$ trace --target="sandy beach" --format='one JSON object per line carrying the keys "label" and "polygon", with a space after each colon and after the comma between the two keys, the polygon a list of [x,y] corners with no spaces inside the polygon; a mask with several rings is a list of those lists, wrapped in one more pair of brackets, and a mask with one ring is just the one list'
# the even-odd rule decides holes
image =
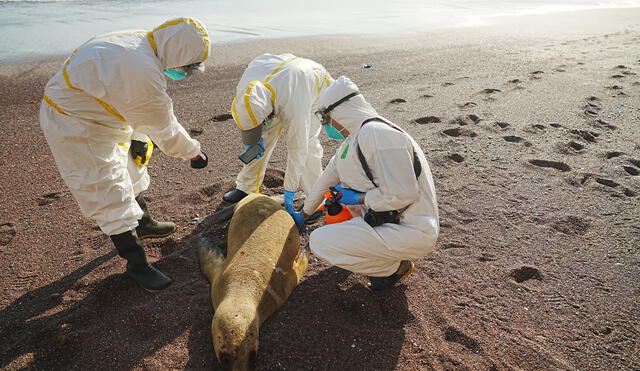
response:
{"label": "sandy beach", "polygon": [[[152,181],[147,198],[153,216],[177,222],[180,231],[168,238],[144,241],[148,257],[157,267],[173,277],[174,284],[154,296],[143,291],[124,275],[125,261],[118,257],[109,238],[81,215],[78,206],[61,179],[37,121],[43,87],[67,56],[0,62],[0,343],[0,368],[8,370],[218,370],[209,330],[212,313],[208,282],[199,272],[195,255],[196,240],[203,234],[224,245],[226,237],[226,223],[204,231],[198,220],[226,206],[221,195],[233,187],[242,148],[239,133],[228,112],[236,85],[247,63],[262,52],[288,52],[320,62],[335,78],[345,74],[357,83],[365,97],[385,117],[406,129],[420,143],[432,168],[438,198],[442,229],[436,252],[415,262],[417,271],[394,291],[375,293],[366,288],[367,278],[328,266],[314,257],[305,278],[284,306],[261,327],[258,370],[640,370],[640,9],[593,10],[500,19],[494,25],[379,37],[345,36],[304,38],[221,45],[214,44],[205,75],[169,85],[177,117],[211,157],[208,171],[192,170],[187,163],[155,151],[149,169]],[[280,142],[271,162],[262,192],[272,195],[281,193],[287,151]],[[338,144],[322,134],[326,164]],[[321,224],[307,226],[302,239]]]}

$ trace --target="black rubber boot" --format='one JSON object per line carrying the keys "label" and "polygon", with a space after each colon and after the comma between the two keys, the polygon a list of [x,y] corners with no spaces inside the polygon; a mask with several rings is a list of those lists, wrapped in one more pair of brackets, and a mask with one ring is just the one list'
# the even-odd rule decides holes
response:
{"label": "black rubber boot", "polygon": [[159,222],[153,219],[150,214],[145,200],[142,194],[140,194],[135,198],[143,212],[143,216],[138,222],[138,226],[136,230],[137,235],[140,240],[147,238],[158,238],[165,237],[175,232],[177,228],[175,224],[171,222]]}
{"label": "black rubber boot", "polygon": [[127,260],[126,274],[135,281],[145,290],[153,293],[161,290],[169,286],[172,282],[171,278],[167,276],[148,263],[143,247],[135,232],[132,230],[119,234],[110,236],[120,256]]}
{"label": "black rubber boot", "polygon": [[223,200],[229,203],[236,203],[243,199],[248,194],[238,189],[233,189],[223,195]]}
{"label": "black rubber boot", "polygon": [[401,281],[406,278],[413,273],[414,269],[414,265],[411,261],[407,260],[402,260],[399,267],[395,273],[387,277],[369,277],[370,282],[369,284],[369,288],[374,291],[378,291],[392,288],[397,283]]}

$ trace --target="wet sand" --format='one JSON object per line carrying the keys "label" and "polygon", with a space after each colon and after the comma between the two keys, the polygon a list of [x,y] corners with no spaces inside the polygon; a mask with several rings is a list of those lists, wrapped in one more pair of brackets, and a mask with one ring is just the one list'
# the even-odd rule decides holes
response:
{"label": "wet sand", "polygon": [[[176,280],[170,288],[153,296],[144,292],[123,275],[125,262],[117,256],[109,239],[80,214],[75,201],[60,178],[36,119],[44,84],[64,60],[64,56],[0,63],[0,205],[0,369],[218,369],[209,332],[212,313],[207,281],[198,270],[194,252],[196,240],[202,232],[222,244],[226,237],[225,224],[204,232],[197,219],[226,206],[220,196],[233,187],[232,179],[240,168],[241,139],[227,111],[245,64],[262,52],[289,52],[321,62],[333,76],[348,75],[380,113],[408,130],[423,148],[432,168],[439,200],[442,229],[436,252],[416,262],[416,272],[393,292],[374,293],[365,288],[366,278],[327,266],[313,257],[307,276],[283,307],[262,326],[257,369],[316,370],[337,369],[372,370],[605,369],[628,370],[640,368],[639,214],[640,172],[640,9],[586,11],[502,19],[497,25],[383,37],[321,37],[214,46],[206,75],[169,85],[178,118],[211,157],[209,170],[191,170],[187,163],[156,152],[150,166],[149,208],[156,218],[176,221],[180,231],[169,238],[144,242],[151,261]],[[279,143],[262,190],[266,194],[281,194],[286,151]],[[326,162],[337,146],[322,134]],[[307,227],[305,236],[320,224]]]}

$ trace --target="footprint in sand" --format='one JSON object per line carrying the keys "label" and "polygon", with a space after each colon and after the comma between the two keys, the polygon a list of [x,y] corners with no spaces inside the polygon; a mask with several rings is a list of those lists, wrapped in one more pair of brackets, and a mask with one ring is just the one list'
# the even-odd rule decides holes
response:
{"label": "footprint in sand", "polygon": [[509,80],[508,82],[513,84],[517,84],[521,82],[523,82],[519,79],[511,79],[513,80]]}
{"label": "footprint in sand", "polygon": [[612,90],[620,90],[624,89],[624,87],[619,85],[614,85],[610,86],[606,86],[605,88]]}
{"label": "footprint in sand", "polygon": [[388,103],[394,104],[404,103],[408,102],[404,99],[400,98],[397,98],[392,100]]}
{"label": "footprint in sand", "polygon": [[462,109],[466,109],[473,108],[477,106],[477,103],[473,102],[468,102],[460,105],[459,103],[458,107]]}
{"label": "footprint in sand", "polygon": [[425,94],[420,97],[424,98],[433,98],[434,96],[430,94]]}
{"label": "footprint in sand", "polygon": [[586,147],[582,144],[574,141],[572,141],[564,145],[562,153],[582,153],[585,148]]}
{"label": "footprint in sand", "polygon": [[569,132],[589,142],[594,143],[596,142],[596,137],[597,137],[601,134],[594,132],[575,129],[574,129]]}
{"label": "footprint in sand", "polygon": [[629,159],[629,162],[633,165],[638,168],[640,168],[640,160],[634,159]]}
{"label": "footprint in sand", "polygon": [[570,166],[565,163],[561,162],[545,160],[533,159],[532,159],[528,161],[528,162],[533,165],[540,167],[550,168],[563,172],[567,172],[571,170]]}
{"label": "footprint in sand", "polygon": [[617,128],[617,126],[609,123],[601,119],[596,119],[593,123],[594,126],[598,128],[605,128],[611,130],[616,130]]}
{"label": "footprint in sand", "polygon": [[222,114],[214,116],[213,116],[211,120],[215,122],[221,122],[226,121],[232,119],[232,115],[230,114],[228,114],[224,113],[226,114]]}
{"label": "footprint in sand", "polygon": [[621,72],[623,75],[632,76],[636,76],[638,75],[634,72],[628,71],[623,71]]}
{"label": "footprint in sand", "polygon": [[598,177],[594,180],[598,183],[607,187],[614,188],[615,188],[621,185],[620,184],[612,180],[611,180],[604,178],[603,178]]}
{"label": "footprint in sand", "polygon": [[610,151],[612,152],[607,152],[605,155],[606,159],[610,159],[622,156],[626,154],[624,152],[614,151]]}
{"label": "footprint in sand", "polygon": [[509,275],[515,282],[520,283],[533,279],[538,280],[542,280],[542,276],[538,268],[532,266],[528,266],[524,265],[524,266],[519,267],[512,270]]}
{"label": "footprint in sand", "polygon": [[509,124],[505,122],[496,122],[494,125],[498,126],[501,129],[506,129],[511,126],[509,125],[511,124]]}
{"label": "footprint in sand", "polygon": [[617,75],[612,75],[611,78],[614,79],[620,79],[625,77],[626,76],[619,74],[615,74]]}
{"label": "footprint in sand", "polygon": [[596,102],[600,101],[600,98],[599,98],[595,96],[589,96],[591,97],[587,97],[586,100],[592,102]]}
{"label": "footprint in sand", "polygon": [[189,129],[189,134],[190,132],[191,136],[199,136],[203,134],[203,129],[201,128],[191,128],[193,129]]}
{"label": "footprint in sand", "polygon": [[504,136],[503,139],[508,142],[515,143],[522,143],[527,147],[531,147],[532,145],[531,143],[525,140],[525,139],[518,136]]}
{"label": "footprint in sand", "polygon": [[461,128],[454,128],[452,129],[448,129],[443,131],[443,134],[448,135],[446,136],[457,137],[463,136],[470,137],[476,137],[477,135],[476,133],[470,130],[465,129]]}
{"label": "footprint in sand", "polygon": [[529,133],[535,134],[542,133],[546,131],[546,126],[541,124],[533,124],[525,128],[525,131]]}
{"label": "footprint in sand", "polygon": [[37,202],[39,206],[43,206],[51,204],[60,198],[60,192],[52,192],[54,193],[49,193],[42,196],[37,199]]}
{"label": "footprint in sand", "polygon": [[562,125],[557,123],[552,123],[548,125],[552,126],[550,127],[558,128],[562,127]]}
{"label": "footprint in sand", "polygon": [[449,124],[456,124],[462,126],[476,124],[482,119],[476,115],[472,114],[468,115],[462,116],[459,116],[449,122]]}
{"label": "footprint in sand", "polygon": [[441,85],[445,87],[456,85],[453,83],[449,82],[445,82]]}
{"label": "footprint in sand", "polygon": [[414,120],[415,123],[423,125],[425,124],[434,123],[440,123],[442,122],[440,118],[435,116],[427,116],[425,117],[421,117]]}
{"label": "footprint in sand", "polygon": [[561,65],[557,67],[553,70],[556,72],[561,72],[559,73],[566,72],[566,67],[568,66],[564,65]]}
{"label": "footprint in sand", "polygon": [[585,109],[584,113],[586,116],[595,117],[599,114],[598,113],[596,110],[592,109]]}
{"label": "footprint in sand", "polygon": [[497,258],[491,254],[483,253],[477,259],[478,261],[483,262],[493,261],[497,260]]}
{"label": "footprint in sand", "polygon": [[460,163],[464,161],[464,157],[462,155],[455,153],[448,155],[447,158],[457,163]]}
{"label": "footprint in sand", "polygon": [[13,241],[14,238],[16,234],[16,230],[15,226],[11,223],[2,223],[4,224],[0,224],[0,246],[6,246]]}
{"label": "footprint in sand", "polygon": [[624,171],[630,175],[634,176],[638,176],[640,173],[640,171],[634,167],[628,166],[623,166]]}
{"label": "footprint in sand", "polygon": [[442,249],[462,249],[469,248],[469,246],[463,243],[459,242],[449,242],[442,245]]}
{"label": "footprint in sand", "polygon": [[623,193],[624,193],[625,196],[630,197],[636,197],[638,195],[637,192],[634,191],[630,189],[626,188],[625,188]]}
{"label": "footprint in sand", "polygon": [[569,216],[554,223],[552,227],[556,230],[562,233],[569,235],[583,235],[587,233],[592,224],[589,220],[579,217],[573,216]]}
{"label": "footprint in sand", "polygon": [[637,82],[633,82],[632,85],[635,86],[640,86],[640,82],[636,81]]}
{"label": "footprint in sand", "polygon": [[492,88],[486,88],[481,91],[481,93],[486,94],[491,94],[499,92],[501,92],[501,90]]}
{"label": "footprint in sand", "polygon": [[543,77],[540,75],[544,74],[544,71],[537,70],[530,73],[530,78],[533,79],[540,79]]}

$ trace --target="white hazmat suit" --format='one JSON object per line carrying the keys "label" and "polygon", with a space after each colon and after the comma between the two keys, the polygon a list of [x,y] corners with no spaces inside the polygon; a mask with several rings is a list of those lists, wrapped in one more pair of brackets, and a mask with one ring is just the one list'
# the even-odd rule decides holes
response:
{"label": "white hazmat suit", "polygon": [[134,229],[143,213],[134,197],[149,187],[149,178],[146,167],[137,167],[128,152],[131,139],[146,141],[148,136],[165,154],[187,160],[200,155],[200,143],[192,138],[178,122],[173,112],[172,101],[166,92],[167,84],[163,70],[203,62],[209,55],[209,38],[205,27],[198,21],[187,17],[168,21],[151,31],[126,31],[107,34],[93,38],[74,51],[59,71],[47,84],[40,110],[40,123],[62,177],[77,201],[84,216],[95,220],[105,234],[114,235]]}
{"label": "white hazmat suit", "polygon": [[[341,223],[327,225],[313,231],[310,236],[310,248],[313,253],[329,263],[354,272],[374,277],[385,277],[395,273],[401,260],[412,260],[430,253],[435,246],[439,231],[437,203],[432,176],[426,159],[418,144],[406,132],[397,130],[380,120],[372,120],[363,125],[366,120],[381,117],[361,95],[356,95],[330,111],[331,118],[348,130],[349,134],[330,161],[308,195],[303,210],[308,215],[312,214],[323,200],[330,186],[339,185],[360,192],[366,193],[363,207],[377,211],[401,210],[399,224],[386,223],[373,228],[360,216]],[[349,79],[341,77],[317,100],[318,107],[327,107],[358,89]],[[357,145],[361,149],[377,187],[368,178],[357,154]],[[414,148],[422,168],[421,173],[417,179],[413,168]]]}
{"label": "white hazmat suit", "polygon": [[237,177],[236,188],[246,193],[258,192],[264,178],[267,163],[284,128],[286,132],[287,150],[287,161],[284,186],[285,190],[295,191],[300,187],[307,193],[322,171],[322,149],[318,137],[322,126],[313,113],[313,106],[317,98],[334,81],[323,66],[313,61],[288,54],[277,55],[264,54],[251,61],[237,85],[237,92],[232,104],[233,117],[240,130],[246,131],[258,127],[272,112],[274,116],[272,122],[262,128],[262,137],[264,141],[265,152],[263,156],[245,165]]}

